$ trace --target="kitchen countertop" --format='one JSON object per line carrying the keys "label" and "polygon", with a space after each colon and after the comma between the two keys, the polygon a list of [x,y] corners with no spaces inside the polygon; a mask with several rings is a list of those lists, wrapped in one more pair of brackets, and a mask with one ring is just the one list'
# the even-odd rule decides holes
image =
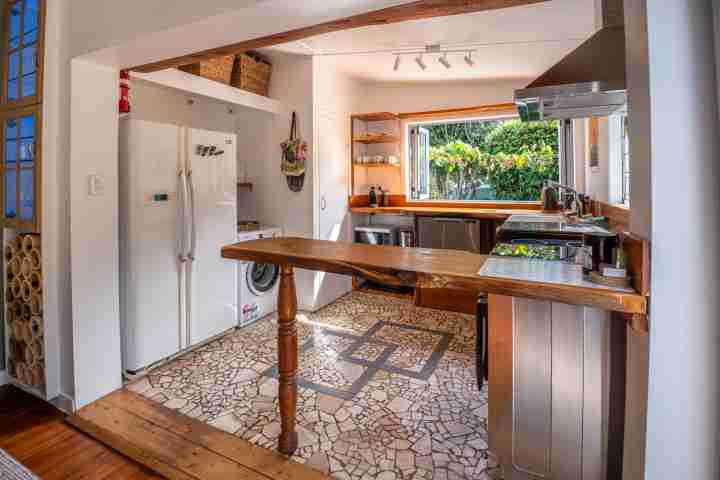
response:
{"label": "kitchen countertop", "polygon": [[222,250],[222,257],[238,260],[262,262],[347,275],[360,275],[391,285],[427,288],[444,288],[554,301],[562,303],[594,307],[610,311],[642,315],[647,314],[647,299],[633,290],[608,287],[585,281],[579,266],[558,262],[492,257],[459,251],[370,245],[286,237],[252,241],[225,246]]}
{"label": "kitchen countertop", "polygon": [[484,263],[479,272],[479,276],[494,278],[547,284],[551,284],[590,289],[599,289],[624,293],[636,293],[632,288],[610,287],[591,282],[583,275],[582,266],[572,263],[560,261],[550,261],[538,259],[513,258],[505,257],[490,257]]}

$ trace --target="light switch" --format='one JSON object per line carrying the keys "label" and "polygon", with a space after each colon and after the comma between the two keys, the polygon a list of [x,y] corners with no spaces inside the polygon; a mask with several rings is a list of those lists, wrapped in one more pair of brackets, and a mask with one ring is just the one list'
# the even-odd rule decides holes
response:
{"label": "light switch", "polygon": [[105,188],[103,176],[99,174],[92,174],[88,176],[88,195],[98,197],[103,196],[105,192]]}

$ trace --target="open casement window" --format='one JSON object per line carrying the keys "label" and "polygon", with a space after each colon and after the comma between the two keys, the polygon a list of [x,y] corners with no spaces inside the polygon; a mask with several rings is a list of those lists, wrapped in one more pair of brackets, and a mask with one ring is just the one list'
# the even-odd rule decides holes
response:
{"label": "open casement window", "polygon": [[415,200],[424,200],[430,198],[430,132],[425,128],[417,126],[410,129],[410,140],[412,175],[411,199]]}
{"label": "open casement window", "polygon": [[2,6],[2,31],[4,40],[2,44],[3,71],[0,92],[0,176],[0,222],[4,227],[16,229],[21,232],[40,232],[40,208],[39,195],[41,183],[41,147],[40,140],[42,101],[42,68],[44,33],[44,0],[5,0]]}
{"label": "open casement window", "polygon": [[[486,111],[467,115],[410,117],[407,124],[408,196],[409,201],[454,202],[539,202],[543,182],[560,180],[562,152],[573,153],[572,124],[568,122],[566,128],[569,133],[563,136],[557,121],[535,122],[521,122],[516,113],[505,104],[494,107],[477,107]],[[568,178],[574,181],[572,168],[561,168]],[[559,145],[567,138],[567,144]]]}

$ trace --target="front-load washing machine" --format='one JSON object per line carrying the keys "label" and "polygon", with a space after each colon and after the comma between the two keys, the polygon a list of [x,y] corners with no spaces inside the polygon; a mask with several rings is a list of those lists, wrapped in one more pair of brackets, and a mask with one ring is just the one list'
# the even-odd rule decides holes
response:
{"label": "front-load washing machine", "polygon": [[[239,327],[243,327],[277,311],[277,302],[280,271],[277,265],[248,262],[240,262],[238,270]],[[242,242],[267,238],[281,237],[282,231],[279,227],[261,227],[257,230],[239,233],[237,241]]]}

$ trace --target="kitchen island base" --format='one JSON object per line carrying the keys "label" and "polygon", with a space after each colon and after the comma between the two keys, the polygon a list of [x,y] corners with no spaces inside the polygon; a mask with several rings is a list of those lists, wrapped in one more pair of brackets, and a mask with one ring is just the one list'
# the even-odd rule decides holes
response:
{"label": "kitchen island base", "polygon": [[581,266],[488,257],[460,251],[368,245],[285,237],[247,242],[222,247],[223,258],[280,265],[282,272],[278,308],[280,317],[278,351],[280,384],[279,395],[281,420],[280,451],[287,453],[296,450],[297,371],[298,363],[296,314],[297,304],[293,275],[293,267],[345,275],[358,275],[392,286],[453,289],[479,295],[483,293],[514,297],[509,315],[495,315],[489,333],[490,393],[498,399],[490,409],[496,436],[493,441],[503,462],[508,462],[510,478],[595,479],[619,477],[604,476],[613,465],[604,458],[616,456],[615,444],[608,441],[615,429],[613,418],[623,418],[624,391],[610,391],[608,376],[619,384],[625,384],[605,366],[618,364],[615,356],[605,353],[603,345],[621,348],[604,333],[610,324],[625,328],[625,320],[612,321],[610,311],[643,315],[647,313],[647,298],[630,289],[613,289],[590,284],[583,279]]}
{"label": "kitchen island base", "polygon": [[625,326],[620,322],[612,322],[612,313],[597,309],[538,300],[491,295],[489,299],[489,356],[490,360],[489,419],[489,447],[499,458],[506,480],[572,479],[595,480],[621,478],[624,406],[625,364]]}

